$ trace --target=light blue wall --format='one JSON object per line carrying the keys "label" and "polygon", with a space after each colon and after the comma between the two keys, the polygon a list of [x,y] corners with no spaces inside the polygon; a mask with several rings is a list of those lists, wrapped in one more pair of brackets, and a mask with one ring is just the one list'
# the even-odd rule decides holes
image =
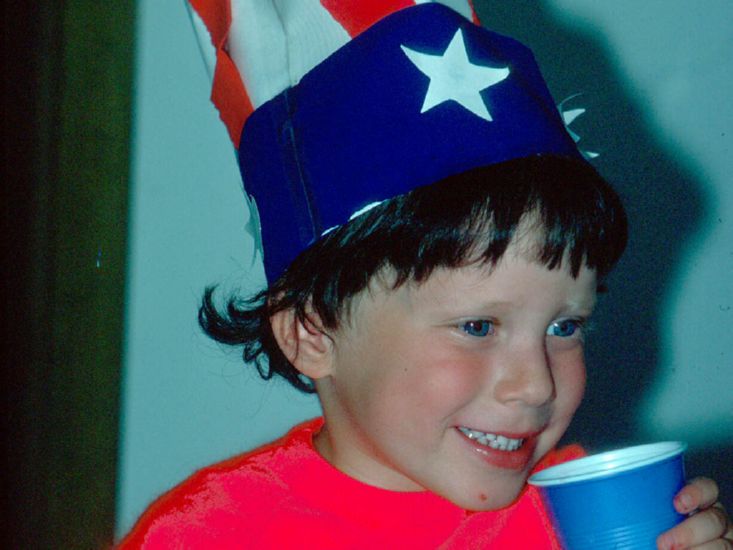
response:
{"label": "light blue wall", "polygon": [[[733,454],[733,356],[730,349],[733,338],[733,143],[733,3],[727,1],[556,0],[552,2],[477,2],[486,25],[519,37],[534,48],[557,99],[582,91],[576,102],[590,109],[578,126],[589,147],[602,153],[598,168],[617,184],[629,207],[633,230],[629,253],[610,282],[611,293],[603,302],[592,344],[589,398],[573,434],[598,445],[644,439],[685,438],[699,457],[730,458]],[[226,288],[257,288],[264,280],[260,265],[251,266],[252,243],[245,235],[246,214],[233,150],[209,98],[209,83],[182,0],[139,1],[134,155],[117,532],[125,532],[150,500],[201,466],[266,441],[284,432],[295,421],[318,414],[317,402],[278,383],[264,384],[240,367],[238,358],[200,335],[194,316],[204,286],[220,281]]]}
{"label": "light blue wall", "polygon": [[265,384],[241,367],[241,359],[204,337],[196,323],[197,307],[206,284],[221,283],[226,287],[256,288],[264,282],[262,267],[251,263],[252,242],[246,238],[244,228],[247,218],[234,150],[215,109],[208,100],[210,85],[182,0],[157,0],[138,3],[137,81],[135,103],[129,263],[118,510],[118,533],[125,532],[150,500],[201,466],[264,442],[281,433],[299,419],[318,415],[316,398],[302,396],[280,384]]}
{"label": "light blue wall", "polygon": [[[733,402],[726,397],[725,388],[733,388],[733,238],[733,5],[729,0],[677,1],[637,1],[591,2],[587,0],[564,0],[553,2],[552,16],[593,34],[608,52],[642,124],[656,143],[655,147],[688,174],[682,176],[693,193],[703,196],[697,229],[691,236],[683,226],[679,231],[680,237],[689,240],[671,274],[668,286],[661,309],[659,362],[663,365],[651,383],[641,409],[641,420],[649,437],[684,438],[694,445],[704,445],[706,441],[724,438],[733,442]],[[681,209],[687,206],[689,197],[682,195],[674,197]],[[650,167],[660,162],[658,157],[646,159]],[[613,110],[627,110],[626,104],[611,105]],[[657,242],[661,254],[670,243]],[[607,157],[617,152],[610,146]],[[672,212],[663,212],[663,217],[676,215]],[[595,142],[603,149],[602,137]],[[614,113],[603,113],[612,121]],[[635,319],[628,319],[631,330]],[[654,195],[647,198],[654,204]]]}

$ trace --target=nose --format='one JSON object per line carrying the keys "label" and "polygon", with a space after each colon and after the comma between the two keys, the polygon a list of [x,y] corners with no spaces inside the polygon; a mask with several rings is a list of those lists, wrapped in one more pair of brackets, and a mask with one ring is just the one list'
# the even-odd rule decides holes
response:
{"label": "nose", "polygon": [[515,403],[538,407],[547,404],[555,397],[555,382],[553,376],[551,362],[544,346],[538,345],[533,345],[520,349],[515,349],[507,353],[505,359],[499,367],[494,390],[497,401],[507,404]]}

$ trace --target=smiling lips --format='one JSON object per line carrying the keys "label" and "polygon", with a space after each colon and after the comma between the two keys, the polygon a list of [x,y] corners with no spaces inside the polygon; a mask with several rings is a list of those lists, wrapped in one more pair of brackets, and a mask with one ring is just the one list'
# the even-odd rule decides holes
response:
{"label": "smiling lips", "polygon": [[525,440],[524,438],[515,439],[495,434],[483,432],[461,426],[457,428],[470,439],[490,448],[503,451],[515,451],[521,447]]}
{"label": "smiling lips", "polygon": [[519,438],[512,438],[507,436],[485,432],[462,426],[455,427],[466,442],[471,444],[474,450],[483,461],[499,468],[518,471],[526,469],[530,465],[538,440],[538,433]]}

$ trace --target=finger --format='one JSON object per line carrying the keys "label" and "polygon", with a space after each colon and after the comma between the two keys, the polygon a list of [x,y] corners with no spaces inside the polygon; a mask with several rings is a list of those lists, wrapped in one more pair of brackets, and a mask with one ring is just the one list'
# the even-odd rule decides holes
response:
{"label": "finger", "polygon": [[676,496],[674,500],[674,505],[678,512],[684,514],[690,513],[699,509],[705,509],[711,506],[718,500],[719,490],[716,482],[708,478],[700,478],[692,479]]}
{"label": "finger", "polygon": [[733,542],[725,539],[719,539],[694,547],[690,550],[733,550]]}
{"label": "finger", "polygon": [[729,542],[731,549],[733,550],[733,522],[727,514],[725,509],[721,503],[717,503],[713,506],[719,507],[723,512],[726,516],[727,520],[727,529],[723,536],[724,539]]}
{"label": "finger", "polygon": [[727,516],[721,507],[713,506],[690,517],[675,527],[659,536],[657,540],[657,546],[662,550],[670,550],[678,548],[691,548],[720,539],[729,528]]}

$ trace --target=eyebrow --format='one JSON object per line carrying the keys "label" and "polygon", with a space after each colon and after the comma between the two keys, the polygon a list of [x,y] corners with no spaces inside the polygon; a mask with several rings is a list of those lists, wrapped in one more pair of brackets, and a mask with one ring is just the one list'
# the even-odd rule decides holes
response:
{"label": "eyebrow", "polygon": [[570,302],[566,305],[571,309],[578,310],[584,312],[589,312],[586,314],[590,315],[596,307],[597,301],[593,300],[589,302],[584,301],[582,302]]}
{"label": "eyebrow", "polygon": [[[464,314],[473,315],[473,314],[480,315],[488,311],[495,311],[515,307],[514,303],[510,301],[498,300],[494,301],[475,301],[468,307],[460,307],[456,304],[450,301],[439,304],[435,302],[440,308],[445,308],[449,310],[453,310],[460,309]],[[594,296],[590,299],[570,300],[564,303],[560,303],[558,309],[561,310],[569,310],[578,311],[588,315],[594,310],[598,300]]]}
{"label": "eyebrow", "polygon": [[568,301],[565,305],[570,308],[588,311],[592,311],[597,304],[597,299],[595,296],[589,300],[580,300],[576,301],[572,300]]}

